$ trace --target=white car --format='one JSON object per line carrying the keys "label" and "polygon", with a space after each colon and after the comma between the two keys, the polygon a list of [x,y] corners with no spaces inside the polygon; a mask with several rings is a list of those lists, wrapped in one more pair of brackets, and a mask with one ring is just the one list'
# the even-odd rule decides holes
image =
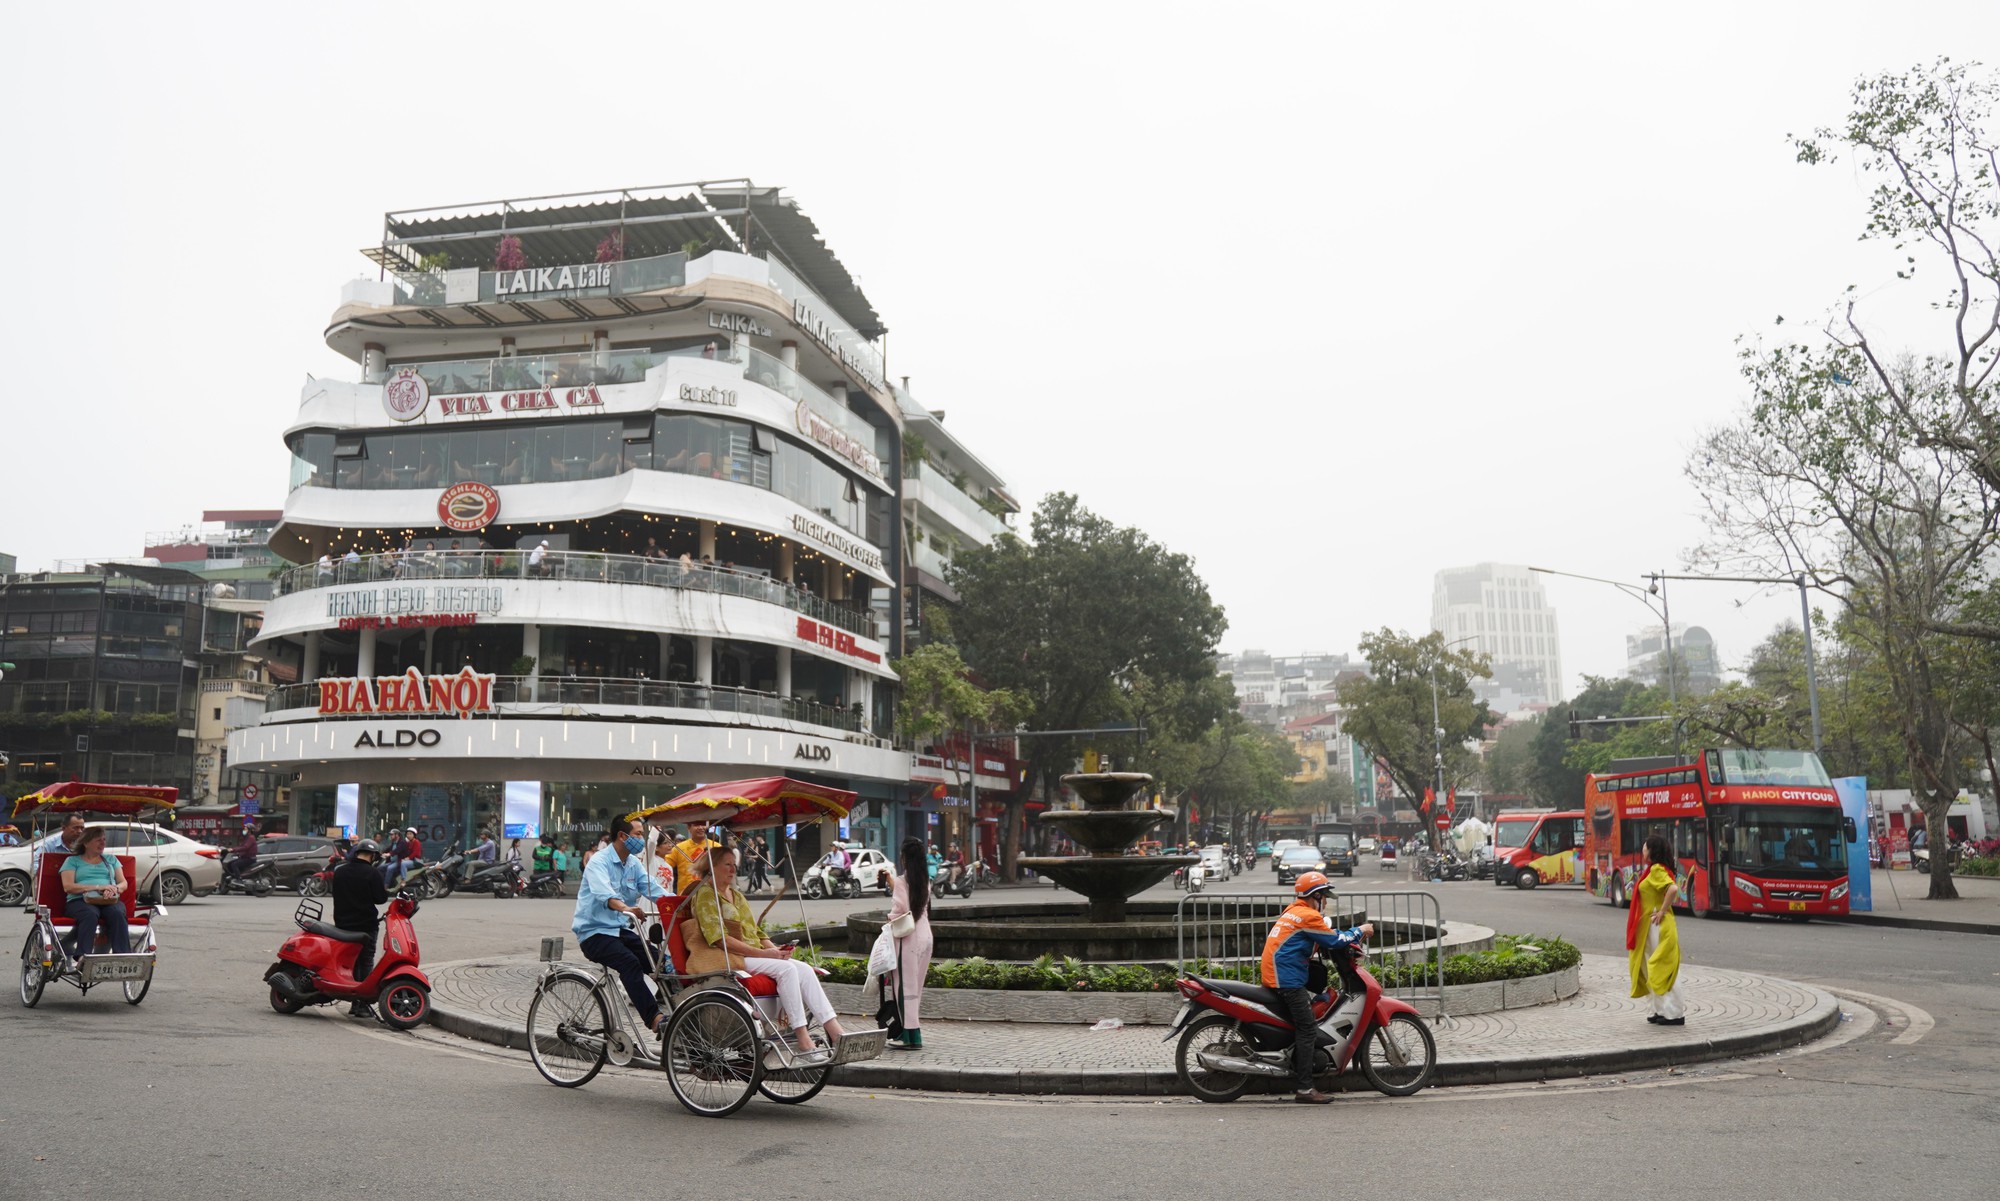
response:
{"label": "white car", "polygon": [[[893,866],[882,850],[843,843],[841,847],[847,851],[851,861],[856,896],[869,887],[879,887],[886,896],[891,890],[883,874],[885,870],[893,875]],[[829,852],[807,870],[801,884],[802,891],[809,900],[835,895],[826,877],[826,869],[833,854]]]}
{"label": "white car", "polygon": [[1359,854],[1374,854],[1378,852],[1379,846],[1376,838],[1364,836],[1358,839],[1357,848]]}
{"label": "white car", "polygon": [[1205,877],[1209,880],[1227,881],[1233,875],[1229,867],[1227,848],[1219,844],[1201,847],[1199,854]]}
{"label": "white car", "polygon": [[[139,897],[174,905],[193,895],[207,895],[217,887],[222,874],[222,850],[152,824],[102,820],[86,822],[87,828],[106,830],[106,853],[133,857]],[[53,831],[28,845],[0,848],[0,907],[25,907],[31,902],[31,865],[33,852],[53,847],[57,834]]]}

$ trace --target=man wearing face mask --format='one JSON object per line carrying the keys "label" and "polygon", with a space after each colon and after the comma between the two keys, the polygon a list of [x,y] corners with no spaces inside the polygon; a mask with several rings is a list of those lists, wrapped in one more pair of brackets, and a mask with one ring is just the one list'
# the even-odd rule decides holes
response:
{"label": "man wearing face mask", "polygon": [[645,845],[632,820],[620,819],[610,824],[610,848],[593,855],[584,871],[572,922],[573,932],[585,957],[616,971],[647,1029],[657,1030],[662,1014],[647,982],[649,957],[643,942],[621,915],[642,912],[638,904],[642,897],[660,898],[668,895],[657,879],[645,872],[641,855]]}

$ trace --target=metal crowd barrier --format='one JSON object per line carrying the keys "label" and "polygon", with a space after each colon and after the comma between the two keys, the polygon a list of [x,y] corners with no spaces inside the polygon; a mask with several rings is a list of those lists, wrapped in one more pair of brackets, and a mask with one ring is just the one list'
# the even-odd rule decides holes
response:
{"label": "metal crowd barrier", "polygon": [[[1374,923],[1376,933],[1366,958],[1372,972],[1400,966],[1414,969],[1413,978],[1397,985],[1395,994],[1430,1015],[1441,1012],[1444,921],[1438,897],[1423,891],[1337,891],[1326,912],[1334,929],[1346,929],[1367,921]],[[1221,968],[1258,964],[1269,929],[1292,900],[1288,889],[1281,893],[1201,892],[1182,897],[1175,915],[1178,969],[1185,974],[1201,961]]]}

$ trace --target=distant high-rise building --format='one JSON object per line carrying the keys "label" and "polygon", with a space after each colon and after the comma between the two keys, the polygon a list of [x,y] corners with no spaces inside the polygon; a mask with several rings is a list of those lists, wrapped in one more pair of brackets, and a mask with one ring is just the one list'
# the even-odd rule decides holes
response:
{"label": "distant high-rise building", "polygon": [[1468,567],[1441,570],[1435,576],[1432,625],[1456,649],[1478,650],[1490,657],[1493,678],[1474,681],[1475,693],[1493,709],[1505,713],[1533,704],[1551,704],[1562,699],[1564,689],[1556,611],[1548,604],[1539,580],[1526,566],[1486,562]]}
{"label": "distant high-rise building", "polygon": [[[1712,637],[1703,627],[1675,624],[1672,628],[1677,681],[1680,688],[1689,695],[1705,695],[1721,686],[1722,676],[1719,654]],[[1662,683],[1662,629],[1654,626],[1627,637],[1627,676],[1656,686]]]}

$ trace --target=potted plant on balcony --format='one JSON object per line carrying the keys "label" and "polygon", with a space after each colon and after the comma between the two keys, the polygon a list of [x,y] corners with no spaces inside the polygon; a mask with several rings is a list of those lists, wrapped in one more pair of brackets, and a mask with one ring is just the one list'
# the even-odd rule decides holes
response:
{"label": "potted plant on balcony", "polygon": [[607,235],[597,244],[595,262],[600,264],[622,262],[625,256],[623,230],[617,230]]}
{"label": "potted plant on balcony", "polygon": [[526,267],[527,263],[520,239],[511,234],[501,236],[496,246],[494,265],[495,271],[519,271]]}

